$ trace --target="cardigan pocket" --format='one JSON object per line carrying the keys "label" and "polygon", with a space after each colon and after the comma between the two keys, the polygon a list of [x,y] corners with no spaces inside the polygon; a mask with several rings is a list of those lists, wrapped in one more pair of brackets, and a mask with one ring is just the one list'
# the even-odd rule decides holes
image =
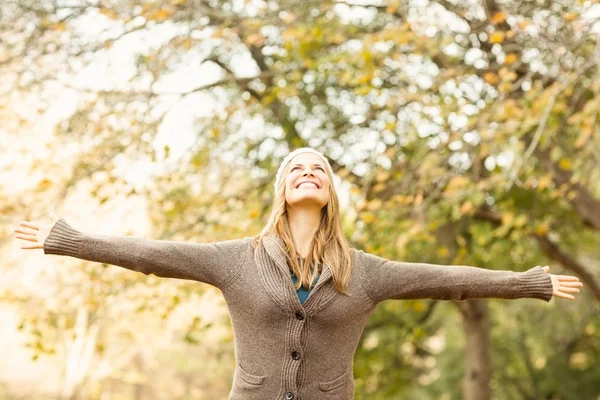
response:
{"label": "cardigan pocket", "polygon": [[342,386],[346,383],[348,372],[345,372],[340,376],[331,381],[323,382],[319,382],[319,389],[324,392],[331,391],[337,388]]}
{"label": "cardigan pocket", "polygon": [[236,366],[236,371],[232,389],[228,400],[263,400],[267,397],[265,393],[266,386],[263,384],[266,376],[256,375],[250,373],[242,368],[238,363]]}
{"label": "cardigan pocket", "polygon": [[242,368],[240,364],[238,364],[237,367],[238,372],[239,376],[244,382],[249,384],[252,385],[262,385],[263,382],[265,378],[265,376],[254,375],[249,373]]}

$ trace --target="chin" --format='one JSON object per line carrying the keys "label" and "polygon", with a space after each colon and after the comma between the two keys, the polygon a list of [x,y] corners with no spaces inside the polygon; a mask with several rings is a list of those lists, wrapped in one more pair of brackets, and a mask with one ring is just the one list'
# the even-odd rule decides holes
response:
{"label": "chin", "polygon": [[308,205],[321,207],[321,208],[326,206],[328,202],[327,200],[320,199],[315,196],[301,196],[303,197],[293,198],[286,200],[289,205],[293,206],[297,206]]}

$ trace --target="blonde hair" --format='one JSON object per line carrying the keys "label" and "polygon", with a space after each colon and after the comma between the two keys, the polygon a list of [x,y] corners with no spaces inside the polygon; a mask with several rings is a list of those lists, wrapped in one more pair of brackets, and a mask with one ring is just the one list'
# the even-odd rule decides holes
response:
{"label": "blonde hair", "polygon": [[333,184],[333,177],[329,171],[326,171],[331,180],[329,201],[322,209],[319,227],[311,244],[310,250],[302,265],[297,260],[298,254],[293,243],[287,216],[286,195],[286,179],[290,169],[288,164],[275,192],[275,197],[270,217],[267,223],[260,233],[253,240],[253,247],[257,247],[264,236],[271,235],[277,235],[282,239],[285,245],[284,252],[291,270],[298,279],[295,285],[296,290],[301,287],[310,288],[320,270],[315,265],[323,264],[329,266],[337,291],[348,295],[347,286],[350,278],[353,260],[350,248],[342,229],[338,197]]}

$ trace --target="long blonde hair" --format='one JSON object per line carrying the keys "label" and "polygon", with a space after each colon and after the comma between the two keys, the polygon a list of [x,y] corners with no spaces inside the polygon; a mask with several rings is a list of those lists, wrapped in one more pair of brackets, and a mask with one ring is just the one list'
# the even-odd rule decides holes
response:
{"label": "long blonde hair", "polygon": [[294,246],[287,216],[286,195],[286,179],[290,169],[290,163],[286,166],[285,171],[276,189],[275,198],[269,220],[258,236],[253,238],[253,247],[257,247],[264,236],[269,235],[277,235],[282,239],[285,245],[285,253],[291,270],[298,278],[294,288],[298,289],[302,286],[307,289],[312,286],[317,275],[320,271],[318,265],[326,265],[330,268],[336,289],[340,293],[347,294],[347,286],[350,278],[352,265],[352,252],[342,229],[338,197],[333,184],[333,178],[328,170],[327,172],[331,180],[329,202],[322,208],[319,227],[311,244],[310,250],[302,265],[297,260],[298,254]]}

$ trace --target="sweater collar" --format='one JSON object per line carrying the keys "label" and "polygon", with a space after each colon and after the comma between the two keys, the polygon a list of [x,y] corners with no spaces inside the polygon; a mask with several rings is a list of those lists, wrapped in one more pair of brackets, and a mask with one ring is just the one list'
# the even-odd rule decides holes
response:
{"label": "sweater collar", "polygon": [[276,235],[268,235],[263,237],[255,252],[255,259],[261,280],[265,289],[270,295],[276,303],[286,311],[295,312],[303,310],[308,313],[315,313],[322,308],[332,300],[336,293],[335,285],[332,279],[331,270],[327,265],[323,265],[322,271],[318,281],[311,291],[306,301],[301,304],[291,279],[285,251],[285,245],[282,239]]}

